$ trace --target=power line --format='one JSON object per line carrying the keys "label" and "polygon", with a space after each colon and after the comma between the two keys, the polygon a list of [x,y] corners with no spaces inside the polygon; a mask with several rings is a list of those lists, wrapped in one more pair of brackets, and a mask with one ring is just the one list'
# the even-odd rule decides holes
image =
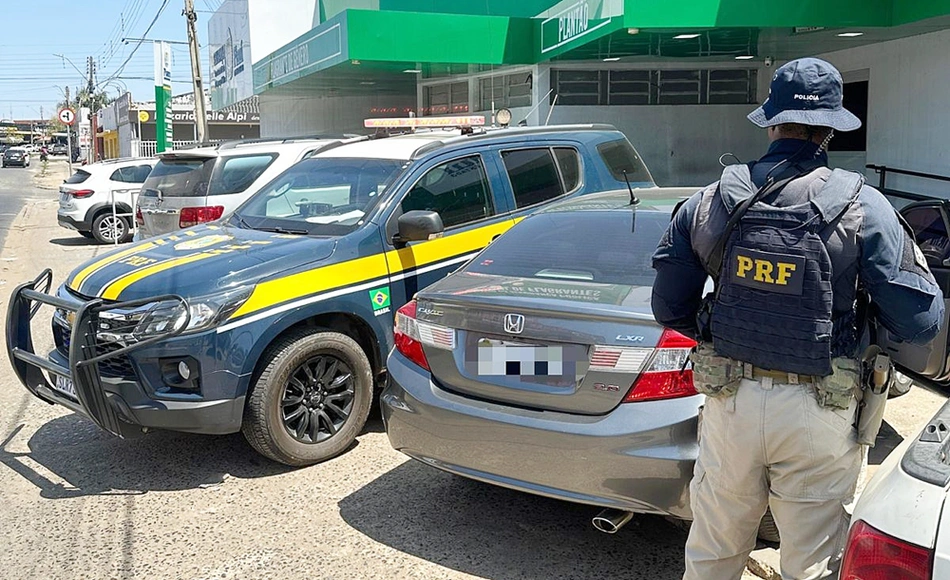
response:
{"label": "power line", "polygon": [[126,59],[117,69],[113,74],[103,82],[107,82],[119,76],[124,70],[124,68],[142,45],[145,37],[147,37],[152,28],[159,18],[168,4],[168,0],[164,0],[148,27],[142,35],[142,36]]}

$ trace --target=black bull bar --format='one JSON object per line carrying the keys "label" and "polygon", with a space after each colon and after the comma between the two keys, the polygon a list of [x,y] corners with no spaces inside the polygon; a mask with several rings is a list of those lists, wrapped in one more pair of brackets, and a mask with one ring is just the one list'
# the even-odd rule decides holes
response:
{"label": "black bull bar", "polygon": [[[51,404],[59,404],[87,416],[103,429],[120,437],[127,438],[142,435],[143,428],[130,422],[133,414],[122,399],[104,389],[98,363],[108,359],[118,357],[181,334],[188,326],[190,314],[186,301],[179,295],[165,295],[124,302],[107,302],[99,298],[76,304],[49,293],[52,283],[52,270],[46,269],[35,280],[19,285],[12,294],[8,311],[6,328],[7,350],[16,375],[34,396]],[[101,312],[112,310],[131,310],[151,303],[176,302],[181,304],[185,313],[184,323],[176,325],[174,329],[104,354],[98,354],[97,333]],[[76,314],[71,327],[68,368],[48,358],[36,354],[33,343],[31,321],[43,304]],[[54,376],[61,376],[72,381],[78,402],[56,391],[50,384],[44,371]]]}

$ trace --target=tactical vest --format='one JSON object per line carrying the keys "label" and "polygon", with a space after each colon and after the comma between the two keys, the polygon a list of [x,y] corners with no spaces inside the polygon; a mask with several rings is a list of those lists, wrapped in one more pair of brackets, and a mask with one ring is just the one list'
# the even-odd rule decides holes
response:
{"label": "tactical vest", "polygon": [[[747,165],[727,167],[718,186],[705,190],[693,225],[692,245],[716,283],[718,294],[712,303],[708,328],[716,353],[766,369],[824,377],[832,373],[831,360],[834,356],[852,356],[853,352],[842,353],[841,341],[856,346],[854,316],[859,248],[851,233],[857,232],[861,217],[853,203],[863,185],[863,176],[850,172],[821,168],[788,183],[782,190],[752,205],[730,235],[724,249],[721,270],[710,271],[710,255],[737,204],[755,193]],[[835,276],[836,267],[847,271],[844,276]]]}

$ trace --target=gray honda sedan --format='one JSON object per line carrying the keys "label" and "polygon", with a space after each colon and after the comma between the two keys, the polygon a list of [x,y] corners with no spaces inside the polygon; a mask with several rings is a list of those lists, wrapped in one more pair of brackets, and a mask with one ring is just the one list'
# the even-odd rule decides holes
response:
{"label": "gray honda sedan", "polygon": [[[595,194],[564,202],[524,219],[452,275],[423,290],[396,314],[395,347],[388,360],[389,381],[380,401],[390,442],[396,450],[434,467],[477,480],[545,496],[621,510],[689,518],[688,486],[697,452],[697,415],[704,398],[695,392],[687,360],[694,341],[655,323],[649,305],[654,275],[650,259],[669,222],[673,206],[687,190],[656,189]],[[625,520],[605,522],[606,531],[615,531]]]}

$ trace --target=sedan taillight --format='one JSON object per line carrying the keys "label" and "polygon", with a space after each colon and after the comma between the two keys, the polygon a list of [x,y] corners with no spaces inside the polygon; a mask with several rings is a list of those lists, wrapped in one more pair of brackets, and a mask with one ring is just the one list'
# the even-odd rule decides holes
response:
{"label": "sedan taillight", "polygon": [[423,344],[436,348],[447,350],[453,350],[456,345],[456,338],[454,329],[441,326],[417,320],[416,316],[417,306],[416,300],[412,300],[398,310],[395,317],[394,340],[396,350],[424,369],[429,370],[429,364],[423,349]]}
{"label": "sedan taillight", "polygon": [[932,579],[933,551],[928,549],[890,536],[859,520],[853,524],[850,531],[839,577],[842,580],[928,580]]}
{"label": "sedan taillight", "polygon": [[224,206],[207,206],[203,207],[190,207],[182,208],[180,213],[179,228],[185,228],[199,224],[214,221],[222,217],[224,210]]}
{"label": "sedan taillight", "polygon": [[687,367],[689,356],[697,342],[671,329],[665,329],[661,335],[659,342],[648,367],[642,371],[623,400],[624,403],[679,398],[698,394],[694,386],[692,369]]}

